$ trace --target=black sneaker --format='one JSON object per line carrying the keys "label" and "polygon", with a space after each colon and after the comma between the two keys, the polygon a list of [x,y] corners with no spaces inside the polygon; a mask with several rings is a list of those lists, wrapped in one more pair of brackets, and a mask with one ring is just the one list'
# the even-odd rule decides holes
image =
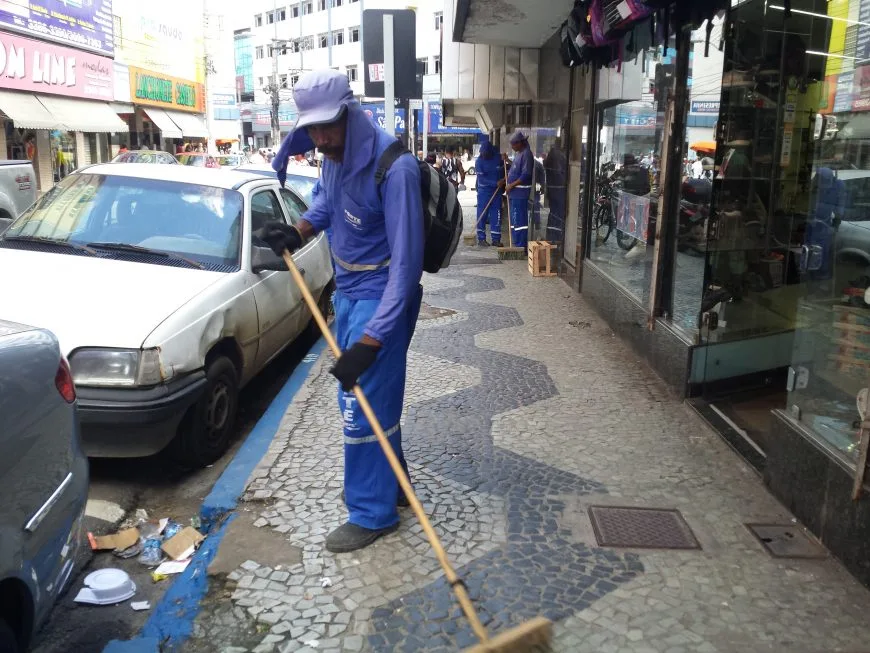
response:
{"label": "black sneaker", "polygon": [[501,241],[495,241],[492,243],[492,247],[496,247],[499,248],[503,247]]}
{"label": "black sneaker", "polygon": [[[397,507],[410,507],[410,502],[404,493],[400,493],[400,494],[397,500]],[[340,498],[343,503],[346,503],[345,494],[344,490],[342,490]]]}
{"label": "black sneaker", "polygon": [[399,527],[398,523],[392,526],[381,529],[368,529],[348,522],[337,528],[328,535],[325,542],[325,548],[329,551],[335,553],[346,553],[364,548],[375,542],[378,538],[396,531]]}
{"label": "black sneaker", "polygon": [[489,243],[485,240],[478,240],[477,242],[477,246],[483,248],[489,247]]}

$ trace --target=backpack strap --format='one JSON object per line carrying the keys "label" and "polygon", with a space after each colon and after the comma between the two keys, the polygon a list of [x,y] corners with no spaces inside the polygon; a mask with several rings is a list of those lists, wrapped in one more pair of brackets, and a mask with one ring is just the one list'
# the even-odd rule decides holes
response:
{"label": "backpack strap", "polygon": [[383,182],[387,173],[396,160],[404,154],[410,152],[397,140],[392,142],[379,158],[374,177],[376,185],[379,187]]}

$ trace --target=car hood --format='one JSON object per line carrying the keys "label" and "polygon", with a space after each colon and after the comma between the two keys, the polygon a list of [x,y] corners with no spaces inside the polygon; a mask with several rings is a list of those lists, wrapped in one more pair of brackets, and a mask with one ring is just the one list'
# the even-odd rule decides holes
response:
{"label": "car hood", "polygon": [[6,320],[47,328],[57,335],[64,355],[84,346],[127,348],[138,348],[156,327],[188,301],[226,275],[218,272],[62,254],[6,249],[0,249],[0,317]]}

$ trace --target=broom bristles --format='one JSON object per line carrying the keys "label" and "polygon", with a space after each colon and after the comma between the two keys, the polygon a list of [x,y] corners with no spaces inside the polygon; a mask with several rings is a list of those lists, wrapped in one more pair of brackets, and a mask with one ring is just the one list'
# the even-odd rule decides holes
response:
{"label": "broom bristles", "polygon": [[549,651],[552,638],[552,622],[544,617],[537,617],[503,632],[486,642],[480,643],[470,648],[466,649],[464,653],[528,653],[536,651],[544,652]]}

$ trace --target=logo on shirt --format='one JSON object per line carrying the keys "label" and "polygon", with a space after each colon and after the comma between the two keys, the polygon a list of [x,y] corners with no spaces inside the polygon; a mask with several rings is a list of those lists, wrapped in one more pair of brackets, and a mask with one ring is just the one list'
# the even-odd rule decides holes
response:
{"label": "logo on shirt", "polygon": [[346,221],[352,226],[357,229],[361,229],[362,225],[361,219],[355,216],[345,209],[344,212]]}

